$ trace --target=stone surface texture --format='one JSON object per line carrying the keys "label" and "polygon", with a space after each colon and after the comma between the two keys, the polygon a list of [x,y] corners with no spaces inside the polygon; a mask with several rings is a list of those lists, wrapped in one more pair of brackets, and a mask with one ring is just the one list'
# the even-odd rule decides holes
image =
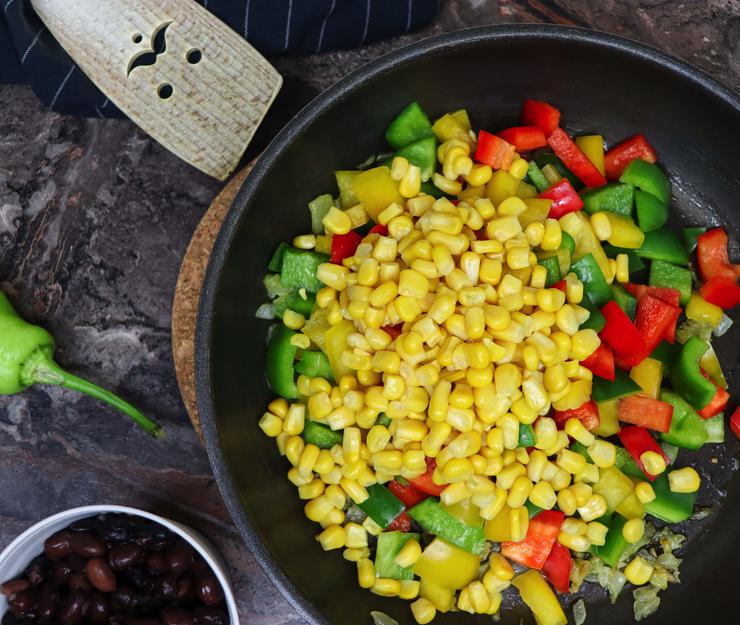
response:
{"label": "stone surface texture", "polygon": [[[124,418],[94,401],[56,388],[37,388],[18,395],[0,398],[0,549],[39,519],[69,507],[106,502],[143,507],[195,526],[215,543],[231,567],[243,621],[256,625],[298,625],[302,621],[267,579],[232,527],[202,449],[179,398],[172,362],[170,339],[171,304],[180,262],[194,228],[221,185],[173,157],[128,121],[70,118],[45,111],[27,87],[0,87],[0,285],[27,319],[44,324],[58,338],[58,361],[70,370],[112,388],[164,424],[169,435],[161,442],[147,439]],[[475,25],[518,22],[552,22],[589,27],[633,37],[692,62],[735,89],[740,88],[740,3],[736,0],[676,1],[656,0],[444,0],[437,21],[426,30],[359,49],[298,58],[272,59],[299,101],[329,86],[348,72],[379,55],[423,37]]]}

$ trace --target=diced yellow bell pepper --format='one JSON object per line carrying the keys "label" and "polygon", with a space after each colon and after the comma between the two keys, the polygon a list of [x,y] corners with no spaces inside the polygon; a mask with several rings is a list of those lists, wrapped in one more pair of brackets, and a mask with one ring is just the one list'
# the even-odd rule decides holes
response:
{"label": "diced yellow bell pepper", "polygon": [[606,468],[600,468],[600,480],[593,487],[593,493],[601,495],[606,500],[608,512],[613,512],[628,496],[634,492],[634,488],[630,479],[614,466]]}
{"label": "diced yellow bell pepper", "polygon": [[458,138],[467,139],[470,128],[470,123],[466,111],[463,109],[451,113],[447,113],[435,121],[432,127],[432,131],[440,142],[443,142],[453,138]]}
{"label": "diced yellow bell pepper", "polygon": [[352,188],[357,198],[364,206],[369,216],[375,221],[380,213],[393,203],[403,204],[404,200],[399,191],[397,182],[390,176],[390,169],[386,166],[380,166],[363,172],[354,177],[352,181]]}
{"label": "diced yellow bell pepper", "polygon": [[699,361],[700,366],[710,377],[715,384],[724,389],[728,389],[728,385],[723,373],[721,365],[713,348],[710,344],[708,348]]}
{"label": "diced yellow bell pepper", "polygon": [[643,231],[636,225],[632,219],[620,216],[606,211],[605,214],[609,220],[613,232],[607,241],[613,246],[631,249],[637,249],[641,247],[644,241],[645,235]]}
{"label": "diced yellow bell pepper", "polygon": [[562,217],[559,221],[562,230],[566,232],[572,236],[576,245],[574,253],[572,256],[572,262],[575,262],[588,253],[592,254],[607,281],[610,279],[612,272],[609,261],[586,215],[581,211],[576,211],[568,214]]}
{"label": "diced yellow bell pepper", "polygon": [[449,114],[466,132],[471,130],[472,126],[466,109],[462,108],[454,111]]}
{"label": "diced yellow bell pepper", "polygon": [[719,324],[723,316],[723,311],[720,307],[708,302],[697,292],[692,292],[688,305],[686,307],[685,312],[688,319],[706,323],[710,325],[714,328]]}
{"label": "diced yellow bell pepper", "polygon": [[523,181],[520,181],[516,194],[519,197],[523,199],[529,199],[536,198],[537,194],[537,191],[535,187]]}
{"label": "diced yellow bell pepper", "polygon": [[354,178],[361,173],[359,170],[339,170],[334,172],[340,196],[340,200],[343,208],[347,208],[353,206],[359,202],[353,190],[352,186]]}
{"label": "diced yellow bell pepper", "polygon": [[651,358],[647,358],[631,369],[630,376],[642,389],[647,395],[655,399],[659,396],[662,379],[662,362]]}
{"label": "diced yellow bell pepper", "polygon": [[480,517],[480,508],[472,503],[469,498],[461,502],[447,506],[442,503],[442,508],[443,508],[454,517],[469,526],[476,527],[483,527],[484,521],[482,517]]}
{"label": "diced yellow bell pepper", "polygon": [[485,538],[490,541],[499,542],[507,541],[511,539],[510,519],[510,506],[504,505],[498,514],[493,519],[485,521],[484,532]]}
{"label": "diced yellow bell pepper", "polygon": [[432,603],[439,612],[447,612],[454,606],[455,598],[455,593],[454,589],[442,586],[428,579],[422,578],[420,584],[419,595]]}
{"label": "diced yellow bell pepper", "polygon": [[644,506],[633,491],[616,509],[617,513],[628,519],[637,518],[641,518],[645,516],[645,511]]}
{"label": "diced yellow bell pepper", "polygon": [[479,557],[463,550],[436,537],[424,550],[420,558],[413,567],[413,572],[421,578],[447,588],[461,589],[478,577],[480,562]]}
{"label": "diced yellow bell pepper", "polygon": [[486,186],[486,192],[487,196],[497,208],[505,199],[515,196],[520,183],[520,181],[506,171],[502,170],[496,170],[493,174]]}
{"label": "diced yellow bell pepper", "polygon": [[311,315],[306,321],[301,331],[307,336],[323,351],[325,351],[325,338],[327,330],[331,327],[328,321],[326,309],[316,308]]}
{"label": "diced yellow bell pepper", "polygon": [[509,273],[518,279],[522,281],[523,284],[529,284],[534,267],[533,266],[530,266],[519,269],[509,269],[508,272]]}
{"label": "diced yellow bell pepper", "polygon": [[606,437],[611,436],[615,434],[621,429],[618,420],[618,407],[619,399],[615,399],[602,402],[597,404],[600,422],[598,427],[592,431],[599,436]]}
{"label": "diced yellow bell pepper", "polygon": [[464,200],[472,204],[474,203],[476,199],[483,198],[486,194],[486,190],[485,186],[467,186],[456,196],[460,201]]}
{"label": "diced yellow bell pepper", "polygon": [[584,135],[575,138],[575,143],[587,157],[602,175],[605,175],[604,156],[604,143],[602,135]]}
{"label": "diced yellow bell pepper", "polygon": [[554,185],[564,178],[557,169],[551,164],[547,164],[542,168],[542,172],[546,179],[549,184]]}
{"label": "diced yellow bell pepper", "polygon": [[526,210],[518,216],[518,217],[523,229],[532,222],[544,222],[547,218],[552,204],[552,200],[543,198],[524,198],[524,201],[527,206]]}
{"label": "diced yellow bell pepper", "polygon": [[512,585],[518,589],[522,599],[530,609],[534,615],[537,625],[567,625],[567,619],[556,596],[539,571],[532,569],[513,578]]}
{"label": "diced yellow bell pepper", "polygon": [[342,352],[348,348],[348,336],[356,331],[354,326],[349,320],[344,320],[339,323],[329,328],[325,333],[325,341],[324,350],[329,360],[335,380],[339,380],[344,375],[349,375],[353,373],[352,370],[342,363],[341,356]]}

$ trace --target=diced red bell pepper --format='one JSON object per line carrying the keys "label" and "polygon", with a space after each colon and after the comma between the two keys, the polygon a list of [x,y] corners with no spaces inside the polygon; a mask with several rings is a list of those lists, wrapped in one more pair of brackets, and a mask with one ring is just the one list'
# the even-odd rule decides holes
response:
{"label": "diced red bell pepper", "polygon": [[398,531],[406,533],[410,531],[411,527],[411,522],[410,518],[404,509],[385,529],[385,531]]}
{"label": "diced red bell pepper", "polygon": [[577,408],[560,411],[553,410],[553,417],[559,429],[563,429],[568,419],[573,418],[577,418],[587,430],[594,430],[600,425],[600,419],[597,405],[593,400],[589,400]]}
{"label": "diced red bell pepper", "polygon": [[506,541],[501,544],[501,553],[506,557],[530,568],[537,569],[542,569],[555,543],[565,516],[563,512],[551,510],[543,510],[530,519],[527,534],[524,540],[516,542]]}
{"label": "diced red bell pepper", "polygon": [[523,104],[521,118],[523,124],[529,126],[535,126],[541,129],[547,135],[553,132],[560,125],[560,111],[549,103],[542,101],[527,99]]}
{"label": "diced red bell pepper", "polygon": [[[705,419],[711,418],[724,411],[725,408],[730,398],[730,396],[726,390],[720,387],[717,387],[717,391],[711,401],[702,409],[697,411],[700,416]],[[702,370],[702,375],[711,381],[711,378]]]}
{"label": "diced red bell pepper", "polygon": [[381,329],[391,336],[391,340],[395,340],[402,332],[403,324],[399,324],[392,326],[383,326]]}
{"label": "diced red bell pepper", "polygon": [[740,405],[735,411],[730,419],[730,427],[733,432],[738,439],[740,439]]}
{"label": "diced red bell pepper", "polygon": [[515,147],[500,137],[480,129],[474,159],[478,162],[489,165],[493,169],[508,169],[512,163]]}
{"label": "diced red bell pepper", "polygon": [[547,140],[543,131],[539,128],[535,126],[518,126],[499,131],[498,136],[502,138],[509,143],[515,146],[516,150],[521,152],[533,150],[547,145]]}
{"label": "diced red bell pepper", "polygon": [[601,311],[606,321],[605,325],[600,334],[601,338],[611,347],[621,366],[631,367],[640,363],[650,353],[641,334],[624,311],[612,300],[602,307]]}
{"label": "diced red bell pepper", "polygon": [[446,487],[446,484],[440,485],[434,483],[432,476],[436,466],[436,461],[432,458],[426,457],[427,471],[420,476],[413,478],[409,478],[406,480],[417,489],[429,495],[438,497]]}
{"label": "diced red bell pepper", "polygon": [[386,225],[380,224],[376,224],[370,229],[369,234],[377,233],[381,235],[382,236],[386,236],[388,233],[388,228]]}
{"label": "diced red bell pepper", "polygon": [[538,197],[553,200],[548,215],[549,218],[558,219],[566,214],[580,210],[583,206],[583,201],[572,186],[568,179],[564,178],[539,194]]}
{"label": "diced red bell pepper", "polygon": [[609,346],[602,342],[598,348],[587,358],[580,362],[583,366],[590,370],[593,374],[613,382],[615,378],[615,366],[613,353]]}
{"label": "diced red bell pepper", "polygon": [[606,180],[590,160],[568,135],[562,128],[557,128],[550,135],[547,141],[557,157],[561,160],[566,167],[588,187],[598,187],[606,184]]}
{"label": "diced red bell pepper", "polygon": [[700,287],[700,293],[705,300],[724,309],[730,309],[739,304],[740,304],[740,288],[734,279],[721,276],[716,276],[711,278],[704,284]]}
{"label": "diced red bell pepper", "polygon": [[549,555],[542,569],[543,576],[550,582],[557,592],[564,594],[569,591],[570,576],[573,564],[572,557],[568,548],[556,541],[553,545]]}
{"label": "diced red bell pepper", "polygon": [[728,250],[728,236],[723,228],[718,227],[701,234],[697,238],[697,256],[699,271],[703,280],[707,281],[715,277],[722,277],[737,280],[740,276],[740,265],[732,264],[729,259]]}
{"label": "diced red bell pepper", "polygon": [[429,497],[429,495],[419,490],[410,483],[404,484],[401,483],[396,480],[392,480],[386,484],[388,490],[400,500],[402,501],[407,508],[411,508],[425,499]]}
{"label": "diced red bell pepper", "polygon": [[671,344],[674,340],[676,323],[681,313],[681,308],[673,306],[658,298],[648,294],[638,301],[635,322],[635,326],[643,338],[649,354],[651,353],[664,338]]}
{"label": "diced red bell pepper", "polygon": [[564,293],[567,292],[567,286],[566,281],[567,280],[563,279],[558,282],[552,285],[552,288],[555,288],[560,290],[564,292]]}
{"label": "diced red bell pepper", "polygon": [[617,434],[624,447],[630,454],[636,463],[650,481],[656,480],[657,476],[647,472],[640,458],[643,453],[647,451],[653,451],[662,455],[666,463],[669,464],[670,460],[661,447],[644,427],[636,426],[628,426],[621,429]]}
{"label": "diced red bell pepper", "polygon": [[332,238],[330,261],[336,264],[341,264],[344,259],[353,256],[362,239],[361,235],[353,231],[351,231],[346,234],[341,235],[335,234]]}
{"label": "diced red bell pepper", "polygon": [[672,305],[678,307],[680,304],[680,291],[676,289],[631,283],[622,284],[626,290],[636,298],[638,302],[647,295],[651,295]]}
{"label": "diced red bell pepper", "polygon": [[626,167],[632,160],[641,159],[654,164],[657,160],[657,155],[655,151],[642,134],[637,134],[612,147],[605,155],[605,171],[607,180],[617,180],[621,175]]}
{"label": "diced red bell pepper", "polygon": [[618,417],[619,421],[665,433],[670,430],[673,413],[673,405],[647,396],[636,394],[620,399],[618,405]]}

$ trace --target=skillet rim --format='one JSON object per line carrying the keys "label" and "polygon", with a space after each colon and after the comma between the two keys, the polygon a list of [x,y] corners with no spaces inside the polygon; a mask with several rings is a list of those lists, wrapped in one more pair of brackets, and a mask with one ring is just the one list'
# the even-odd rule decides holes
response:
{"label": "skillet rim", "polygon": [[370,61],[338,81],[311,101],[285,125],[265,149],[242,185],[226,216],[210,257],[200,297],[196,327],[195,374],[197,405],[209,460],[217,485],[236,528],[264,572],[301,618],[311,625],[332,625],[301,590],[291,581],[273,557],[266,543],[260,538],[240,501],[240,497],[223,455],[219,440],[212,389],[211,348],[216,294],[227,255],[242,219],[248,212],[248,203],[276,160],[307,127],[350,93],[362,87],[384,73],[425,56],[461,46],[468,47],[483,41],[517,39],[576,42],[614,51],[642,62],[660,66],[675,75],[690,81],[729,106],[740,118],[740,95],[703,71],[658,49],[629,38],[586,28],[548,24],[518,24],[474,27],[434,36],[415,42]]}

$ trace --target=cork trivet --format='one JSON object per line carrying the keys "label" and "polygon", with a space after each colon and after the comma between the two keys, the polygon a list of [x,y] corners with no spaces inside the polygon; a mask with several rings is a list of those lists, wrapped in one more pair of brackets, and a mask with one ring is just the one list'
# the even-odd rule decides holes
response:
{"label": "cork trivet", "polygon": [[253,161],[234,176],[213,201],[198,225],[189,244],[181,265],[173,303],[172,322],[172,338],[173,354],[178,384],[183,401],[193,426],[201,439],[203,439],[196,403],[195,378],[195,332],[198,307],[201,289],[210,255],[224,219],[240,187],[252,167]]}

